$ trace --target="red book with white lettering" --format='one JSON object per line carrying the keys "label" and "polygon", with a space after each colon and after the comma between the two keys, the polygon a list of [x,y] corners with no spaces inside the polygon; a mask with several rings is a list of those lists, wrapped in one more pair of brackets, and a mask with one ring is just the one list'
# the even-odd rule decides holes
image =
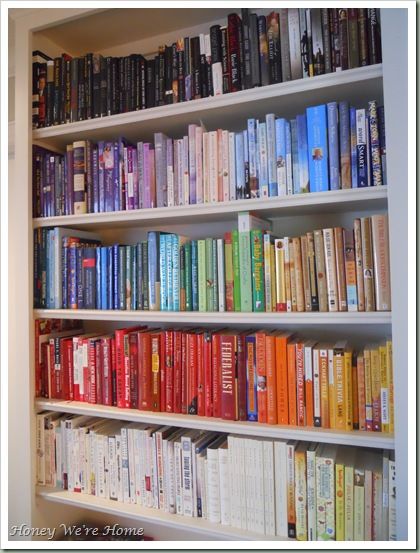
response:
{"label": "red book with white lettering", "polygon": [[72,338],[67,338],[62,341],[62,351],[64,364],[63,368],[64,372],[64,380],[63,399],[74,400],[73,389],[73,340]]}
{"label": "red book with white lettering", "polygon": [[203,337],[203,356],[204,378],[204,388],[205,404],[204,415],[207,417],[213,417],[213,404],[212,371],[212,333],[209,331],[205,331]]}
{"label": "red book with white lettering", "polygon": [[103,404],[108,406],[112,406],[112,353],[111,344],[112,338],[109,336],[103,336],[102,339],[102,357],[103,369],[101,374],[102,380],[102,394]]}
{"label": "red book with white lettering", "polygon": [[220,336],[220,350],[219,365],[221,369],[221,381],[220,400],[221,418],[228,420],[237,420],[237,403],[236,399],[237,383],[237,369],[236,364],[237,342],[237,334],[233,332],[229,332],[223,331]]}
{"label": "red book with white lettering", "polygon": [[204,332],[198,332],[197,335],[197,413],[200,417],[205,415],[205,385],[204,362]]}
{"label": "red book with white lettering", "polygon": [[103,405],[102,375],[103,371],[103,362],[102,343],[102,339],[97,339],[94,346],[95,352],[95,366],[96,376],[95,381],[96,399],[96,403]]}
{"label": "red book with white lettering", "polygon": [[159,375],[160,395],[159,412],[166,412],[166,360],[165,355],[166,351],[165,336],[165,331],[161,331],[160,344],[160,370]]}
{"label": "red book with white lettering", "polygon": [[212,383],[213,405],[213,416],[219,418],[221,417],[220,393],[221,381],[220,354],[220,331],[213,333],[212,338]]}
{"label": "red book with white lettering", "polygon": [[197,334],[193,331],[186,332],[186,356],[187,378],[187,410],[188,414],[197,414],[197,375],[198,371],[197,356]]}
{"label": "red book with white lettering", "polygon": [[140,332],[138,335],[138,351],[139,355],[138,364],[139,391],[138,408],[141,410],[151,410],[152,406],[152,396],[151,392],[152,382],[152,368],[151,345],[151,332]]}
{"label": "red book with white lettering", "polygon": [[238,335],[237,340],[237,396],[238,416],[238,420],[245,421],[247,420],[247,379],[246,356],[246,347],[245,338],[247,331]]}
{"label": "red book with white lettering", "polygon": [[187,373],[188,369],[187,364],[187,344],[186,333],[182,331],[181,338],[181,414],[187,414],[188,410],[188,402]]}
{"label": "red book with white lettering", "polygon": [[130,397],[130,408],[138,408],[138,391],[139,385],[138,368],[138,332],[130,332],[128,336],[129,344],[129,383]]}
{"label": "red book with white lettering", "polygon": [[151,333],[151,407],[152,411],[156,412],[160,411],[161,400],[160,396],[161,394],[160,381],[161,359],[161,331],[155,331]]}
{"label": "red book with white lettering", "polygon": [[165,378],[166,382],[165,391],[165,411],[170,413],[174,412],[174,343],[173,345],[174,337],[174,330],[165,330],[164,333],[164,341],[165,353],[164,357],[165,363]]}
{"label": "red book with white lettering", "polygon": [[130,408],[130,388],[129,345],[128,334],[137,330],[139,330],[143,327],[135,327],[133,328],[124,328],[115,330],[115,347],[116,369],[116,385],[117,407],[124,408]]}
{"label": "red book with white lettering", "polygon": [[181,403],[182,381],[182,377],[181,373],[182,369],[182,332],[179,330],[173,330],[173,367],[174,383],[173,406],[173,413],[181,413]]}

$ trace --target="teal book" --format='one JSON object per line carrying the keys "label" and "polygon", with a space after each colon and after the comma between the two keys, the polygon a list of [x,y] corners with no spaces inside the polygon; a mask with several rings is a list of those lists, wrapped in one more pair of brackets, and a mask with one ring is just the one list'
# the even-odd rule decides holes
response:
{"label": "teal book", "polygon": [[126,246],[119,246],[118,251],[118,307],[121,311],[126,309]]}
{"label": "teal book", "polygon": [[174,234],[168,234],[166,240],[166,284],[167,306],[167,311],[174,311],[174,285],[173,272],[174,250]]}
{"label": "teal book", "polygon": [[132,290],[132,250],[132,246],[128,245],[129,246],[125,246],[126,254],[126,310],[131,310]]}
{"label": "teal book", "polygon": [[185,278],[185,243],[179,247],[179,304],[178,311],[186,311],[186,301]]}
{"label": "teal book", "polygon": [[148,304],[149,310],[160,310],[160,282],[161,284],[160,271],[159,254],[160,250],[159,245],[160,237],[160,233],[155,231],[149,231],[148,234],[148,293]]}
{"label": "teal book", "polygon": [[149,268],[148,245],[148,241],[146,240],[142,242],[142,267],[143,271],[142,294],[142,310],[150,310],[149,291]]}

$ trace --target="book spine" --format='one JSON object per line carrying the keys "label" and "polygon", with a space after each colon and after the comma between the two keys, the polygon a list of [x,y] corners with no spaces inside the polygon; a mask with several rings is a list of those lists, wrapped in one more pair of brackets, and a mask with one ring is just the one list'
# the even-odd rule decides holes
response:
{"label": "book spine", "polygon": [[267,17],[267,35],[268,51],[269,73],[269,83],[272,84],[278,83],[282,81],[281,64],[280,46],[279,23],[279,14],[275,12],[271,12]]}
{"label": "book spine", "polygon": [[355,248],[353,230],[348,230],[344,229],[344,244],[345,266],[345,277],[347,298],[348,311],[358,311],[357,285],[356,270],[356,265]]}
{"label": "book spine", "polygon": [[291,68],[289,37],[288,14],[289,9],[285,8],[281,8],[279,11],[279,22],[280,44],[281,69],[282,75],[282,81],[288,81],[292,79]]}
{"label": "book spine", "polygon": [[256,340],[256,364],[257,386],[257,404],[258,422],[267,423],[267,373],[265,349],[265,334],[262,332],[257,332],[255,336]]}
{"label": "book spine", "polygon": [[253,336],[246,336],[245,340],[246,346],[246,363],[247,385],[247,420],[252,421],[258,421],[257,386],[256,361],[256,338],[254,334]]}
{"label": "book spine", "polygon": [[221,417],[226,420],[237,420],[236,403],[236,341],[235,336],[230,336],[222,334],[220,338],[220,364],[221,380],[220,399]]}
{"label": "book spine", "polygon": [[338,291],[338,311],[347,311],[347,301],[346,286],[345,269],[344,254],[343,231],[342,227],[335,227],[334,232],[335,255],[336,261],[337,287]]}
{"label": "book spine", "polygon": [[309,184],[308,163],[308,153],[307,130],[306,115],[297,115],[296,119],[297,133],[297,138],[299,173],[299,182],[297,187],[298,193],[308,193],[310,188]]}
{"label": "book spine", "polygon": [[360,63],[359,58],[359,48],[358,25],[358,10],[355,8],[348,8],[348,46],[349,68],[350,69],[359,67]]}
{"label": "book spine", "polygon": [[262,231],[258,229],[253,229],[250,236],[251,244],[251,254],[252,282],[253,283],[252,290],[252,310],[256,312],[261,312],[265,311],[264,267],[263,256],[263,238]]}
{"label": "book spine", "polygon": [[342,70],[345,70],[349,68],[349,58],[348,35],[348,10],[343,8],[338,10],[339,26],[339,33],[340,55],[340,65]]}
{"label": "book spine", "polygon": [[378,123],[377,101],[368,101],[368,111],[369,131],[368,129],[370,140],[370,153],[372,176],[372,186],[381,186],[383,183],[380,150]]}
{"label": "book spine", "polygon": [[375,299],[376,310],[381,311],[391,311],[391,296],[390,273],[389,248],[388,223],[388,219],[386,215],[371,215],[372,243],[374,269]]}
{"label": "book spine", "polygon": [[220,360],[220,343],[221,339],[220,334],[214,333],[211,338],[211,373],[212,379],[211,383],[213,406],[213,416],[221,418],[221,387]]}
{"label": "book spine", "polygon": [[328,311],[338,311],[338,291],[336,267],[335,243],[334,238],[334,229],[323,229],[324,249],[327,287],[328,305]]}
{"label": "book spine", "polygon": [[357,10],[358,32],[358,38],[359,58],[360,66],[364,66],[369,65],[369,50],[368,43],[367,10],[364,8],[360,8]]}
{"label": "book spine", "polygon": [[366,311],[375,311],[374,270],[374,264],[372,244],[372,238],[371,219],[366,217],[360,219],[361,225],[361,239],[362,253],[363,275],[363,282],[365,306]]}
{"label": "book spine", "polygon": [[327,103],[328,127],[329,162],[330,180],[330,190],[336,190],[340,189],[340,166],[339,147],[338,124],[338,111],[336,102]]}
{"label": "book spine", "polygon": [[309,164],[309,173],[310,189],[312,192],[328,190],[329,186],[328,173],[328,157],[327,134],[326,105],[311,107],[306,109],[307,116],[308,138]]}
{"label": "book spine", "polygon": [[382,63],[381,45],[380,28],[378,17],[378,13],[376,8],[367,8],[368,28],[369,56],[369,60],[370,64]]}

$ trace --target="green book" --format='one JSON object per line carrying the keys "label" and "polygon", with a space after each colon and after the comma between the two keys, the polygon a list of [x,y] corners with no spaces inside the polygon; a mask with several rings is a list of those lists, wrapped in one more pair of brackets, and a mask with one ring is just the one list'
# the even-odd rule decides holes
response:
{"label": "green book", "polygon": [[136,246],[129,246],[131,253],[131,304],[130,309],[135,310],[137,302],[137,282],[138,278],[137,267],[137,250]]}
{"label": "green book", "polygon": [[251,232],[251,254],[252,276],[252,289],[253,311],[258,312],[265,312],[265,296],[264,273],[263,248],[263,232],[259,229],[253,229]]}
{"label": "green book", "polygon": [[191,242],[187,242],[184,246],[185,264],[185,311],[192,311],[192,271],[191,248]]}
{"label": "green book", "polygon": [[213,278],[214,274],[213,263],[213,238],[206,238],[205,242],[206,264],[206,291],[207,311],[214,311],[214,282]]}
{"label": "green book", "polygon": [[218,285],[218,272],[217,249],[217,239],[212,239],[212,271],[213,293],[213,311],[219,311]]}
{"label": "green book", "polygon": [[233,291],[234,311],[241,311],[241,299],[240,276],[239,251],[239,232],[236,230],[232,230],[232,241],[233,263],[233,283],[234,281]]}
{"label": "green book", "polygon": [[132,261],[132,257],[131,246],[125,246],[126,254],[126,259],[125,257],[126,265],[126,288],[125,286],[126,294],[126,305],[125,309],[130,311],[131,307],[132,283],[131,284],[132,267],[131,265]]}
{"label": "green book", "polygon": [[185,300],[186,296],[185,283],[185,244],[180,246],[179,255],[179,262],[180,266],[179,271],[179,276],[180,296],[180,300],[179,311],[185,311]]}
{"label": "green book", "polygon": [[204,312],[207,310],[207,306],[206,275],[206,240],[197,240],[198,258],[198,309],[200,312]]}
{"label": "green book", "polygon": [[126,310],[126,246],[119,246],[118,251],[118,286],[119,310]]}

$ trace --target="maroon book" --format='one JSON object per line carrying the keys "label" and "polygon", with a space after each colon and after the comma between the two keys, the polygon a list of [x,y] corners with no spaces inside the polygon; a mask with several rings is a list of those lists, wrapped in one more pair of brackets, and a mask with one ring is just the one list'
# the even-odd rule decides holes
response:
{"label": "maroon book", "polygon": [[173,331],[173,378],[174,382],[173,403],[173,413],[181,413],[182,378],[182,332],[178,330]]}

